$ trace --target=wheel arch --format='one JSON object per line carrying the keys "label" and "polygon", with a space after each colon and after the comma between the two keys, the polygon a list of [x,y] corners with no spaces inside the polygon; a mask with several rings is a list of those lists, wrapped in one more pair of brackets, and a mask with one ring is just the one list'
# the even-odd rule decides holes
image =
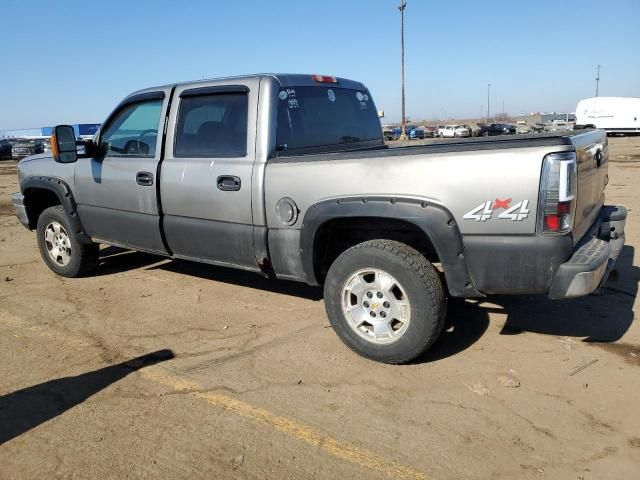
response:
{"label": "wheel arch", "polygon": [[[323,268],[347,248],[358,242],[378,238],[384,238],[403,241],[402,236],[408,238],[404,242],[423,252],[432,248],[443,268],[449,293],[455,297],[482,297],[483,295],[475,288],[467,261],[462,236],[451,213],[443,206],[428,200],[396,197],[378,196],[374,197],[359,197],[337,198],[319,202],[309,207],[304,216],[300,238],[300,252],[307,283],[318,286],[323,280]],[[336,251],[331,251],[335,225],[340,226],[348,225],[355,234],[352,239]],[[385,226],[380,233],[380,225]]]}
{"label": "wheel arch", "polygon": [[91,239],[85,233],[77,212],[77,206],[71,190],[68,184],[63,180],[55,177],[43,176],[28,177],[23,180],[21,187],[24,197],[24,202],[31,231],[36,228],[39,216],[47,208],[57,205],[61,205],[68,216],[70,224],[83,241],[91,242]]}

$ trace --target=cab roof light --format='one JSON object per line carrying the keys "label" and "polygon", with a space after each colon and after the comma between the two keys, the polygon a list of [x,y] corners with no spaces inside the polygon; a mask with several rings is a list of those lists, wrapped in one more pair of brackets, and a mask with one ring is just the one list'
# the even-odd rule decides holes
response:
{"label": "cab roof light", "polygon": [[313,77],[312,78],[315,82],[320,83],[330,83],[337,84],[338,82],[336,77],[316,74],[311,76]]}

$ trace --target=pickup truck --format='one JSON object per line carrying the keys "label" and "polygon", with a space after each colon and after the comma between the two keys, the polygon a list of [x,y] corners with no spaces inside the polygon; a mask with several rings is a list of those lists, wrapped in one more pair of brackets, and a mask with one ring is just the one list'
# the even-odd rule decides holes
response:
{"label": "pickup truck", "polygon": [[170,257],[248,270],[276,278],[323,286],[326,312],[337,335],[355,352],[380,362],[401,363],[415,359],[432,345],[444,327],[448,297],[480,298],[493,294],[545,294],[554,300],[593,293],[606,280],[624,243],[625,207],[603,205],[609,152],[604,131],[592,130],[512,137],[454,139],[433,144],[386,148],[372,95],[362,83],[341,78],[315,75],[262,74],[153,87],[133,93],[118,104],[91,140],[78,143],[70,126],[55,126],[50,153],[25,158],[17,165],[20,191],[11,198],[21,224],[34,231],[43,260],[54,273],[71,278],[86,275],[98,266],[99,244],[109,244]]}
{"label": "pickup truck", "polygon": [[516,134],[517,130],[515,126],[508,124],[498,124],[494,123],[489,125],[481,125],[479,135],[482,136],[490,136],[505,135]]}

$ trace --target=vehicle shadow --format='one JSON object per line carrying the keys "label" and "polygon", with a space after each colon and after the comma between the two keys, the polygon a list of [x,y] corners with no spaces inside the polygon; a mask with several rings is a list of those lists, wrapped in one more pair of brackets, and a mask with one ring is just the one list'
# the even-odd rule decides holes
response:
{"label": "vehicle shadow", "polygon": [[478,308],[477,304],[460,299],[449,299],[444,329],[439,337],[430,349],[411,363],[417,364],[438,361],[462,352],[474,344],[484,335],[490,324],[489,313],[484,309]]}
{"label": "vehicle shadow", "polygon": [[144,268],[148,270],[162,270],[203,279],[216,281],[286,295],[294,296],[316,301],[321,300],[323,296],[321,287],[313,287],[303,283],[264,277],[258,273],[194,262],[172,259],[166,257],[134,251],[112,246],[108,246],[100,250],[100,267],[92,273],[92,276],[110,275],[138,268]]}
{"label": "vehicle shadow", "polygon": [[616,263],[616,270],[602,290],[601,294],[595,294],[571,300],[551,301],[545,296],[534,296],[522,298],[503,296],[490,299],[494,303],[500,305],[507,314],[507,320],[500,334],[507,335],[517,334],[524,331],[557,336],[582,337],[584,342],[616,342],[627,332],[634,320],[633,306],[638,292],[638,283],[640,279],[640,268],[634,266],[634,247],[625,245]]}
{"label": "vehicle shadow", "polygon": [[440,360],[462,352],[478,341],[488,329],[491,313],[507,314],[507,319],[501,330],[500,335],[515,335],[526,332],[557,336],[582,337],[583,342],[608,343],[617,341],[627,332],[634,320],[633,305],[638,292],[638,283],[640,279],[640,268],[634,266],[634,247],[625,245],[616,264],[616,275],[612,275],[601,293],[570,300],[551,301],[545,295],[527,296],[492,296],[482,300],[449,299],[447,323],[443,332],[433,346],[413,363],[427,363]]}
{"label": "vehicle shadow", "polygon": [[100,250],[99,268],[92,272],[90,276],[101,276],[119,273],[138,268],[147,267],[162,261],[169,261],[166,257],[121,248],[113,246],[107,246]]}
{"label": "vehicle shadow", "polygon": [[194,262],[178,260],[173,261],[149,267],[150,270],[159,269],[209,280],[233,284],[239,286],[268,291],[274,293],[304,298],[316,301],[323,299],[322,288],[310,286],[304,283],[265,277],[257,273],[230,268],[216,266]]}
{"label": "vehicle shadow", "polygon": [[0,445],[30,430],[78,405],[94,394],[132,373],[142,368],[174,358],[172,350],[160,350],[121,363],[71,377],[62,378],[35,385],[0,396]]}

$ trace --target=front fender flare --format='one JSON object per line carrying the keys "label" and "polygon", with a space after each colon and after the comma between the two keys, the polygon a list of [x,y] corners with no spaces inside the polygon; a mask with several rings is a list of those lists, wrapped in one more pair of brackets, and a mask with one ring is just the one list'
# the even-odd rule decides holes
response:
{"label": "front fender flare", "polygon": [[[71,190],[68,184],[60,178],[47,176],[31,176],[25,178],[21,184],[21,189],[25,198],[25,206],[29,205],[29,190],[47,190],[52,192],[57,196],[67,215],[71,226],[79,236],[80,240],[89,243],[91,242],[91,238],[85,233],[77,213],[77,206]],[[29,217],[29,226],[32,230],[37,227],[34,223],[35,219]]]}
{"label": "front fender flare", "polygon": [[450,294],[455,297],[483,297],[484,295],[475,288],[467,261],[462,236],[452,214],[443,206],[427,200],[411,198],[385,197],[356,197],[340,198],[323,201],[310,206],[304,215],[300,240],[300,251],[307,284],[319,285],[314,269],[313,256],[318,229],[326,222],[335,219],[353,217],[370,217],[400,219],[413,224],[425,233],[433,245],[442,265]]}

